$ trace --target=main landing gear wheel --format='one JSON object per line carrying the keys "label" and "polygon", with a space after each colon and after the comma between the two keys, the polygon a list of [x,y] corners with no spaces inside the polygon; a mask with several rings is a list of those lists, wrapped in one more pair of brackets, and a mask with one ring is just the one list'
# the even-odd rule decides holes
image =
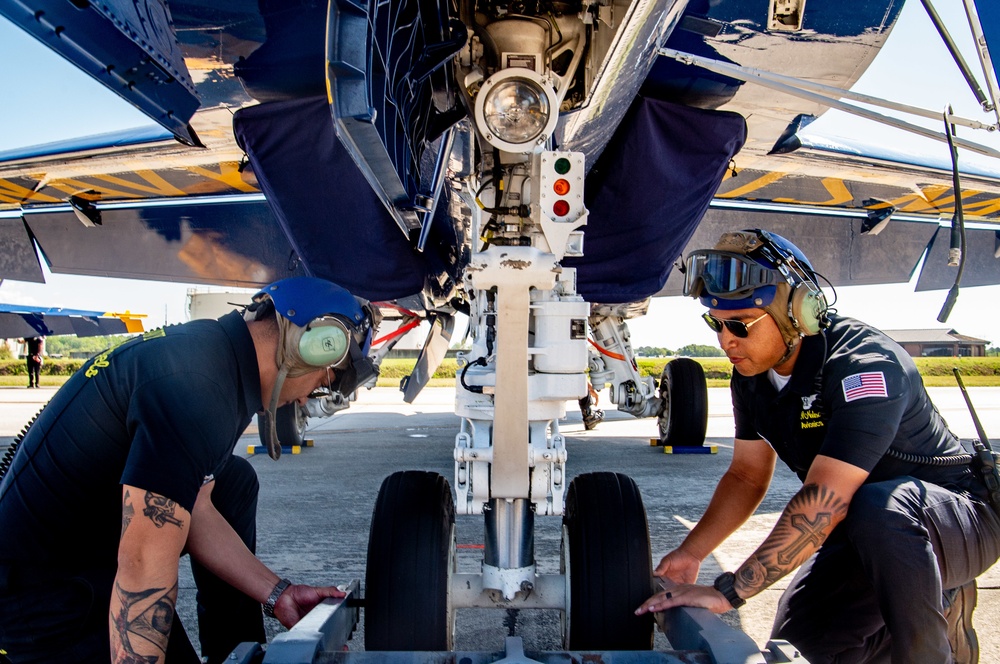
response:
{"label": "main landing gear wheel", "polygon": [[564,648],[574,651],[595,650],[648,650],[652,648],[653,620],[651,614],[636,616],[633,611],[652,595],[650,545],[646,515],[637,485],[626,475],[608,472],[579,475],[569,485],[563,522],[562,573],[567,575],[568,597],[563,619]]}
{"label": "main landing gear wheel", "polygon": [[663,446],[690,447],[700,446],[704,443],[707,431],[708,409],[707,384],[702,366],[695,360],[688,358],[677,358],[667,363],[661,376],[659,392],[665,406],[658,418],[659,432],[659,444]]}
{"label": "main landing gear wheel", "polygon": [[[276,409],[275,426],[277,438],[280,445],[287,446],[302,445],[305,437],[305,432],[308,416],[305,408],[296,402],[292,402]],[[262,445],[267,445],[266,434],[263,428],[259,428],[259,436]]]}
{"label": "main landing gear wheel", "polygon": [[405,650],[418,651],[446,651],[452,649],[454,638],[454,612],[450,600],[450,582],[455,569],[455,517],[450,485],[440,474],[421,471],[396,472],[386,478],[381,486],[372,519],[368,551],[365,597],[365,649],[369,651]]}

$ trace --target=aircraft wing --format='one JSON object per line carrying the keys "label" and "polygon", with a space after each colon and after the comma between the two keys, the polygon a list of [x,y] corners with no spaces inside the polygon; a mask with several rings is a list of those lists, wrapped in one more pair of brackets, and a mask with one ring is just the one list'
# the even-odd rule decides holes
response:
{"label": "aircraft wing", "polygon": [[75,335],[80,337],[103,336],[138,333],[143,331],[142,319],[145,314],[117,313],[57,308],[41,308],[12,304],[0,304],[0,338],[27,338],[41,336]]}
{"label": "aircraft wing", "polygon": [[[465,56],[463,34],[446,4],[397,0],[370,35],[367,61],[357,42],[320,28],[335,18],[349,35],[352,25],[374,25],[351,4],[280,7],[171,1],[139,22],[158,39],[143,39],[129,17],[134,3],[115,2],[76,8],[52,24],[27,17],[61,8],[62,2],[19,0],[0,9],[9,19],[72,61],[103,64],[81,68],[113,88],[124,70],[156,86],[119,92],[158,122],[160,128],[0,153],[0,228],[5,278],[41,281],[40,257],[54,272],[254,287],[293,274],[323,275],[375,300],[418,298],[411,308],[449,308],[470,253],[469,198],[459,190],[477,158],[468,110],[457,102],[466,84],[447,68]],[[586,154],[588,222],[583,256],[565,258],[579,273],[580,292],[591,301],[615,303],[677,293],[671,267],[687,247],[724,229],[759,224],[783,233],[814,257],[834,285],[905,282],[927,253],[919,288],[947,288],[955,270],[937,264],[950,238],[937,221],[954,213],[956,196],[948,163],[918,163],[850,148],[803,143],[793,130],[797,117],[821,115],[824,106],[657,54],[664,48],[743,67],[780,69],[788,75],[849,89],[884,45],[902,4],[894,0],[865,0],[849,13],[836,0],[812,0],[801,18],[805,26],[779,27],[788,16],[761,16],[755,2],[619,1],[606,10],[588,4],[598,27],[587,30],[586,74],[570,84],[556,134],[557,146]],[[971,226],[965,285],[1000,283],[994,254],[1000,210],[1000,180],[993,171],[963,172],[960,196]],[[997,19],[991,5],[980,2],[984,34],[995,43]],[[869,222],[891,206],[894,221],[875,236]],[[77,36],[72,54],[54,44],[57,33]],[[420,16],[419,28],[401,31],[411,11]],[[145,69],[126,66],[146,53]]]}

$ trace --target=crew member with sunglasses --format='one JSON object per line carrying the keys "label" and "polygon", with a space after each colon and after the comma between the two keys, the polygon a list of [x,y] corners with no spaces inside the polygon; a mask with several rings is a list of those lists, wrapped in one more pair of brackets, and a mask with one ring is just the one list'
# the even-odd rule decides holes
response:
{"label": "crew member with sunglasses", "polygon": [[323,389],[349,393],[376,373],[368,353],[377,317],[369,304],[340,287],[320,279],[300,277],[275,282],[258,293],[245,311],[152,331],[90,359],[56,394],[24,435],[0,486],[0,646],[11,662],[134,663],[202,663],[175,614],[180,556],[189,553],[197,592],[201,654],[210,662],[222,662],[240,642],[265,640],[262,612],[290,627],[324,598],[344,596],[337,588],[290,584],[255,558],[257,477],[247,460],[233,455],[234,446],[256,412],[269,441],[269,452],[276,458],[281,450],[272,432],[275,409]]}
{"label": "crew member with sunglasses", "polygon": [[[736,608],[792,571],[799,569],[779,603],[771,637],[791,642],[811,664],[834,662],[964,663],[978,661],[978,646],[971,619],[976,600],[975,579],[1000,557],[1000,519],[991,507],[985,483],[970,458],[929,399],[912,359],[901,347],[875,328],[830,311],[813,267],[798,248],[780,235],[757,230],[723,234],[714,249],[693,252],[685,262],[685,295],[697,297],[709,310],[704,316],[735,368],[731,384],[736,430],[732,463],[718,484],[706,512],[679,547],[664,556],[654,572],[669,586],[636,609],[639,614],[681,605],[703,607],[718,614]],[[696,585],[702,561],[753,514],[766,493],[779,457],[804,481],[758,549],[737,569],[724,572],[709,585]]]}

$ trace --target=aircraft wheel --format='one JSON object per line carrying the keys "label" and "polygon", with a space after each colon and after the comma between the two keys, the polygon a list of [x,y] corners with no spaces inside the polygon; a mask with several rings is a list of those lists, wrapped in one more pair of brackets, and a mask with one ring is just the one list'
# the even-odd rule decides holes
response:
{"label": "aircraft wheel", "polygon": [[652,594],[650,543],[646,515],[638,487],[630,477],[619,473],[597,472],[577,476],[568,487],[563,525],[563,546],[560,571],[567,576],[567,609],[563,615],[563,646],[572,651],[597,650],[648,650],[652,648],[653,620],[652,615],[634,616],[634,610]]}
{"label": "aircraft wheel", "polygon": [[395,472],[383,481],[373,513],[368,550],[365,597],[365,649],[369,651],[407,650],[420,651],[446,651],[452,649],[454,638],[454,613],[450,599],[451,577],[455,570],[455,517],[450,485],[441,474],[422,471]]}
{"label": "aircraft wheel", "polygon": [[[280,407],[276,411],[276,417],[275,424],[278,441],[283,446],[301,445],[304,440],[308,416],[305,408],[296,402],[293,402]],[[259,435],[262,445],[267,445],[265,430],[260,428]]]}
{"label": "aircraft wheel", "polygon": [[689,358],[677,358],[667,363],[661,376],[660,387],[660,395],[664,402],[664,408],[658,419],[660,444],[664,446],[701,446],[705,441],[708,416],[708,403],[707,384],[703,368],[697,361]]}

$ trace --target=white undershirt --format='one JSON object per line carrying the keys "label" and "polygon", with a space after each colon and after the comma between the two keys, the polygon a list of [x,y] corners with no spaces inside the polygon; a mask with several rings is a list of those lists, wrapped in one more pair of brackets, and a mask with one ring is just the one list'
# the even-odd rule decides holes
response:
{"label": "white undershirt", "polygon": [[773,369],[768,369],[768,377],[771,383],[775,388],[779,392],[787,385],[792,375],[783,376],[779,374]]}

